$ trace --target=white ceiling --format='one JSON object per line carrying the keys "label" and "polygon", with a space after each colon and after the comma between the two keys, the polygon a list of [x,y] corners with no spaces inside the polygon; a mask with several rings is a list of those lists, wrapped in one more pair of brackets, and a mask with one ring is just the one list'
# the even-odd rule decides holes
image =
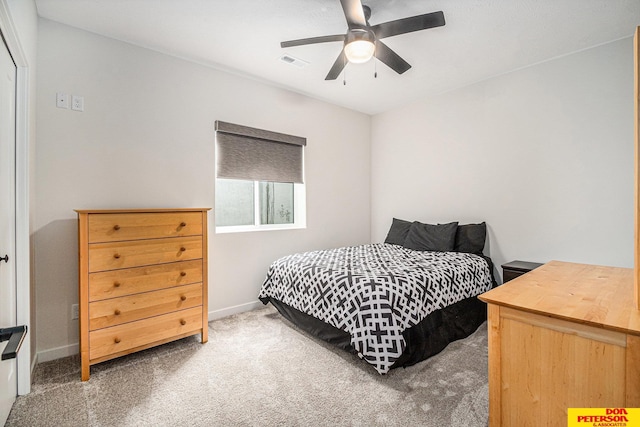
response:
{"label": "white ceiling", "polygon": [[[413,66],[404,75],[398,75],[381,63],[373,61],[361,65],[347,64],[345,86],[341,75],[335,82],[323,80],[342,48],[340,41],[281,49],[279,43],[286,40],[345,33],[347,28],[339,0],[36,0],[39,16],[109,37],[221,69],[260,79],[284,88],[369,114],[380,113],[424,97],[454,89],[507,72],[608,42],[631,36],[640,21],[640,0],[364,0],[372,8],[371,25],[439,10],[444,11],[446,26],[387,38],[384,42]],[[308,67],[298,68],[278,60],[285,53],[308,62]],[[373,77],[377,67],[378,77]]]}

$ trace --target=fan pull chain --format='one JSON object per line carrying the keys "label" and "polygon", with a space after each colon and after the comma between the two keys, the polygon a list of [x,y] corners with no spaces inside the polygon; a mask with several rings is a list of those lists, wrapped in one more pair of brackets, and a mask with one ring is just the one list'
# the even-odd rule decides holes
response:
{"label": "fan pull chain", "polygon": [[373,57],[374,63],[374,78],[377,78],[377,57],[376,55],[377,45],[374,44],[374,53]]}
{"label": "fan pull chain", "polygon": [[347,66],[346,56],[343,55],[343,86],[346,86],[346,64]]}

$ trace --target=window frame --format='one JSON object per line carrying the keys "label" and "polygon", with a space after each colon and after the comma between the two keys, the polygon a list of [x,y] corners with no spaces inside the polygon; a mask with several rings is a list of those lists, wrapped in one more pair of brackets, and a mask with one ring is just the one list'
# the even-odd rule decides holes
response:
{"label": "window frame", "polygon": [[220,234],[241,233],[245,232],[266,231],[285,230],[306,229],[306,185],[303,183],[293,183],[294,189],[293,201],[294,209],[294,222],[289,224],[260,224],[260,192],[259,183],[265,181],[253,181],[254,193],[254,225],[239,225],[221,226],[215,225],[215,233]]}

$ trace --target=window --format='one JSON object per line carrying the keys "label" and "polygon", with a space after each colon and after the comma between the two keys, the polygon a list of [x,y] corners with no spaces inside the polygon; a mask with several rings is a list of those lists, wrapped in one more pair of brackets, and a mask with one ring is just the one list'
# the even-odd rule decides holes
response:
{"label": "window", "polygon": [[216,174],[215,205],[216,233],[295,228],[303,228],[306,224],[305,199],[305,187],[303,181],[303,150],[306,140],[302,138],[216,121]]}
{"label": "window", "polygon": [[217,178],[216,183],[216,193],[215,208],[216,228],[217,232],[232,232],[268,229],[301,228],[305,227],[304,190],[303,184],[223,179]]}
{"label": "window", "polygon": [[258,186],[260,214],[260,224],[294,224],[295,213],[294,202],[294,183],[289,183],[259,182]]}

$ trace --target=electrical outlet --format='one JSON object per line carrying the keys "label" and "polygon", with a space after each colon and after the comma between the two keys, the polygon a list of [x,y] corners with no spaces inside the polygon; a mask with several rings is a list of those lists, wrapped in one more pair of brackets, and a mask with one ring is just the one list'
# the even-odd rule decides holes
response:
{"label": "electrical outlet", "polygon": [[78,304],[74,304],[71,306],[71,310],[72,320],[77,320],[79,317],[79,306]]}
{"label": "electrical outlet", "polygon": [[69,98],[68,94],[62,93],[57,93],[56,96],[56,106],[59,108],[69,109]]}
{"label": "electrical outlet", "polygon": [[71,108],[72,110],[79,111],[84,111],[84,99],[82,96],[72,95]]}

